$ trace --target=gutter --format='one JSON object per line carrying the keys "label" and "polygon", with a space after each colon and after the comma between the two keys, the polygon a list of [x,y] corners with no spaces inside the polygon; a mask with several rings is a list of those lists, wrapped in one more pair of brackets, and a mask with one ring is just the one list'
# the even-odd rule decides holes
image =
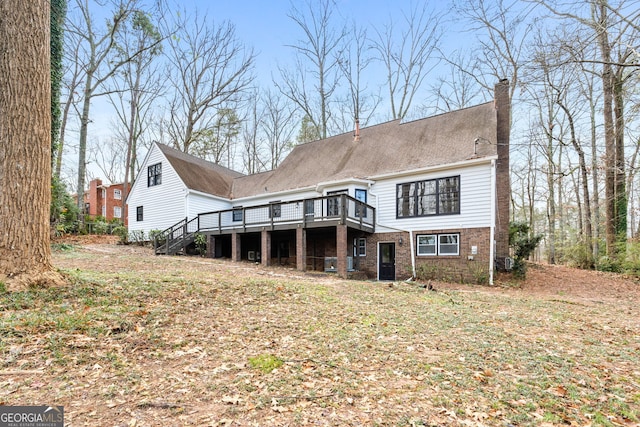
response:
{"label": "gutter", "polygon": [[492,286],[494,285],[493,279],[494,273],[495,241],[496,205],[496,160],[492,160],[491,163],[491,211],[490,234],[489,275],[489,285]]}

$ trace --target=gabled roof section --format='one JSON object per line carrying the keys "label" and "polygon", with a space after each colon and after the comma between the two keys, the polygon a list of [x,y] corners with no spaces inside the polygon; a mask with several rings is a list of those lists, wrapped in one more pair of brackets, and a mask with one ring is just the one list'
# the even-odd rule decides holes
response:
{"label": "gabled roof section", "polygon": [[476,106],[405,123],[396,120],[361,129],[359,140],[355,141],[352,132],[296,146],[278,168],[268,173],[246,176],[234,180],[232,193],[234,198],[245,197],[309,187],[324,182],[353,178],[366,179],[382,175],[462,162],[471,159],[497,155],[496,134],[497,121],[494,103],[490,102]]}
{"label": "gabled roof section", "polygon": [[245,175],[217,164],[187,154],[163,144],[157,143],[157,145],[185,185],[189,189],[230,199],[233,180]]}

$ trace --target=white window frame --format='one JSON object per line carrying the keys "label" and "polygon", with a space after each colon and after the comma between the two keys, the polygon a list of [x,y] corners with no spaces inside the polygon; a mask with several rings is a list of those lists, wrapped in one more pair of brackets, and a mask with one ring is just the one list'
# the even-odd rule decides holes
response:
{"label": "white window frame", "polygon": [[[443,233],[439,234],[421,234],[416,236],[416,254],[419,256],[433,257],[438,256],[459,256],[460,252],[460,233]],[[421,238],[430,238],[434,240],[430,243],[421,243]],[[442,249],[448,246],[452,248],[455,247],[455,252],[448,252]],[[453,243],[445,241],[450,237],[454,237],[455,242]],[[424,251],[429,247],[434,249],[432,252],[428,252]]]}
{"label": "white window frame", "polygon": [[353,251],[353,255],[359,257],[365,257],[366,255],[366,238],[355,238],[353,244],[354,242]]}
{"label": "white window frame", "polygon": [[114,199],[117,200],[121,200],[122,196],[122,193],[120,189],[114,189]]}
{"label": "white window frame", "polygon": [[[438,256],[459,256],[460,250],[460,233],[450,233],[448,234],[438,234]],[[451,247],[455,246],[455,253],[449,252],[443,253],[442,246],[451,246]],[[443,242],[443,238],[447,238],[449,237],[455,237],[455,243]]]}
{"label": "white window frame", "polygon": [[120,206],[114,206],[114,209],[113,214],[114,218],[121,218],[122,216],[122,210]]}
{"label": "white window frame", "polygon": [[[438,251],[437,249],[438,235],[434,234],[426,234],[422,235],[417,235],[417,239],[416,250],[418,256],[437,256]],[[421,238],[433,238],[433,243],[420,243]],[[428,247],[433,247],[433,252],[424,252],[421,250]]]}

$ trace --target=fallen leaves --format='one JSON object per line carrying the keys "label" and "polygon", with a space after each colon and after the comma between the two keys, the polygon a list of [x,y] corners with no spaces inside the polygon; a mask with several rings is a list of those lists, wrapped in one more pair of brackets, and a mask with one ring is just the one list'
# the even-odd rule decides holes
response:
{"label": "fallen leaves", "polygon": [[76,286],[53,295],[42,291],[2,303],[0,334],[0,401],[10,404],[41,400],[45,395],[63,405],[74,425],[99,425],[105,419],[118,426],[181,425],[215,426],[274,425],[447,425],[458,426],[586,424],[638,424],[640,340],[637,335],[638,310],[630,306],[621,317],[615,304],[568,304],[529,296],[479,292],[474,288],[426,293],[415,285],[400,283],[392,287],[370,282],[340,282],[331,277],[298,275],[286,269],[262,270],[259,266],[183,257],[154,257],[145,252],[109,246],[109,251],[67,252],[56,254],[58,264],[75,272]]}

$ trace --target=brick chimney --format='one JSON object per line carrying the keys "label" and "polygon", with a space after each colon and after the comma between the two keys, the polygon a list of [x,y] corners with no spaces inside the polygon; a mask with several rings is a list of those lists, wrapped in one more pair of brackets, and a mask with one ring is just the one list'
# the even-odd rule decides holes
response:
{"label": "brick chimney", "polygon": [[509,159],[510,145],[510,127],[511,123],[510,88],[508,79],[503,79],[494,86],[495,99],[494,103],[496,111],[497,121],[497,133],[496,137],[498,158],[496,166],[496,182],[497,192],[496,197],[496,232],[495,236],[496,242],[496,254],[497,268],[500,270],[504,269],[505,264],[504,259],[509,256],[509,233],[511,188],[510,183],[510,163]]}

